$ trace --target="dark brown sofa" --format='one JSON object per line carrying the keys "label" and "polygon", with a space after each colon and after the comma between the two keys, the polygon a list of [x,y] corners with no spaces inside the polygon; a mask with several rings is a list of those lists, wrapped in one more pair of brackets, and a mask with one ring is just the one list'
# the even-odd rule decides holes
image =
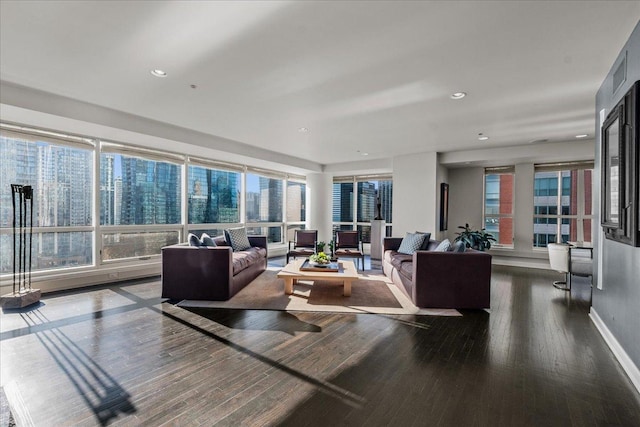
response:
{"label": "dark brown sofa", "polygon": [[397,252],[403,238],[384,238],[383,270],[385,275],[391,279],[395,285],[407,295],[417,307],[432,308],[481,309],[490,308],[491,255],[487,253],[468,249],[463,253],[451,252],[433,252],[440,242],[431,239],[426,250],[418,250],[412,255],[401,254]]}
{"label": "dark brown sofa", "polygon": [[244,251],[233,252],[222,236],[214,238],[217,247],[191,246],[187,243],[182,243],[162,248],[162,297],[174,300],[192,299],[197,300],[212,300],[217,301],[228,300],[264,271],[267,265],[267,236],[247,236],[252,247]]}

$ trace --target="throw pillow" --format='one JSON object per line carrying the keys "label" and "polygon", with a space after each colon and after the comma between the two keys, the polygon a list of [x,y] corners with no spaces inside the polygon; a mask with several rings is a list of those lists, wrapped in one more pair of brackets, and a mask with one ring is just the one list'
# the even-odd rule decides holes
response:
{"label": "throw pillow", "polygon": [[466,247],[465,243],[461,241],[458,241],[451,245],[450,251],[455,252],[465,252],[466,248]]}
{"label": "throw pillow", "polygon": [[425,238],[425,234],[417,233],[409,233],[407,232],[400,245],[398,252],[410,255],[420,248]]}
{"label": "throw pillow", "polygon": [[188,238],[189,246],[193,246],[197,247],[201,246],[201,242],[199,238],[195,235],[191,233],[189,233]]}
{"label": "throw pillow", "polygon": [[434,251],[439,252],[447,252],[449,249],[451,245],[450,241],[448,239],[444,239],[434,250]]}
{"label": "throw pillow", "polygon": [[246,228],[241,227],[237,228],[225,229],[225,236],[228,242],[231,246],[234,252],[238,251],[242,251],[251,248],[246,232]]}
{"label": "throw pillow", "polygon": [[431,237],[431,233],[429,232],[424,232],[416,231],[416,233],[424,234],[425,236],[424,240],[419,250],[427,250],[428,248],[429,242]]}
{"label": "throw pillow", "polygon": [[213,247],[217,246],[213,239],[206,233],[203,233],[200,239],[202,247],[203,246],[209,246]]}

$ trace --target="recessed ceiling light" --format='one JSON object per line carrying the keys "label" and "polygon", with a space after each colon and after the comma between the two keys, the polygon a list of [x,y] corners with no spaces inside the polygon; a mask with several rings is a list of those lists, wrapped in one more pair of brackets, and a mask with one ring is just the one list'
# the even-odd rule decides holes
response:
{"label": "recessed ceiling light", "polygon": [[367,156],[370,154],[367,152],[362,152],[361,155],[363,156]]}
{"label": "recessed ceiling light", "polygon": [[467,94],[464,92],[456,92],[451,95],[450,98],[456,100],[464,98]]}
{"label": "recessed ceiling light", "polygon": [[166,77],[167,75],[168,74],[164,71],[159,69],[155,69],[150,71],[151,74],[157,77]]}
{"label": "recessed ceiling light", "polygon": [[478,136],[478,140],[483,141],[485,141],[489,139],[489,137],[484,135],[483,133],[479,133]]}
{"label": "recessed ceiling light", "polygon": [[298,132],[303,133],[308,133],[309,131],[309,129],[305,127],[300,127],[298,130]]}
{"label": "recessed ceiling light", "polygon": [[588,134],[581,134],[579,135],[574,136],[579,139],[588,137]]}

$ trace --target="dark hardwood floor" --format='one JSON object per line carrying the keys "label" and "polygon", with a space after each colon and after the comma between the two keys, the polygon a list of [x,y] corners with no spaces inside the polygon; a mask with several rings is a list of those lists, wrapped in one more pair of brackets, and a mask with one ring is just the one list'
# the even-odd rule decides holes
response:
{"label": "dark hardwood floor", "polygon": [[154,425],[421,426],[640,426],[640,397],[588,317],[590,292],[588,281],[577,279],[571,294],[552,288],[551,281],[560,279],[560,274],[530,269],[493,267],[491,311],[462,311],[463,317],[396,316],[205,309],[185,309],[161,301],[159,278],[44,296],[38,308],[2,312],[0,319],[1,381],[19,423],[41,426]]}

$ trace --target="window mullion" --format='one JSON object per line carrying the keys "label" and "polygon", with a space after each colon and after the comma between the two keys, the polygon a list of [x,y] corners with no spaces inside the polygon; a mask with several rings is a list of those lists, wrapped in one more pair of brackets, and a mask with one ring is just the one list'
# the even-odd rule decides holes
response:
{"label": "window mullion", "polygon": [[577,215],[578,217],[576,221],[577,233],[577,241],[584,241],[584,215],[585,211],[584,206],[585,199],[584,176],[584,170],[578,170],[577,173]]}
{"label": "window mullion", "polygon": [[181,199],[181,212],[182,236],[180,236],[180,241],[185,241],[187,240],[189,225],[189,219],[188,212],[189,208],[188,201],[189,196],[188,191],[189,182],[188,181],[188,160],[185,159],[182,169],[181,174],[181,186],[182,190]]}
{"label": "window mullion", "polygon": [[562,237],[562,220],[563,216],[562,211],[562,172],[558,171],[556,176],[557,180],[557,188],[558,188],[556,200],[556,207],[558,214],[558,218],[556,226],[556,236],[557,234],[556,240],[561,243]]}

